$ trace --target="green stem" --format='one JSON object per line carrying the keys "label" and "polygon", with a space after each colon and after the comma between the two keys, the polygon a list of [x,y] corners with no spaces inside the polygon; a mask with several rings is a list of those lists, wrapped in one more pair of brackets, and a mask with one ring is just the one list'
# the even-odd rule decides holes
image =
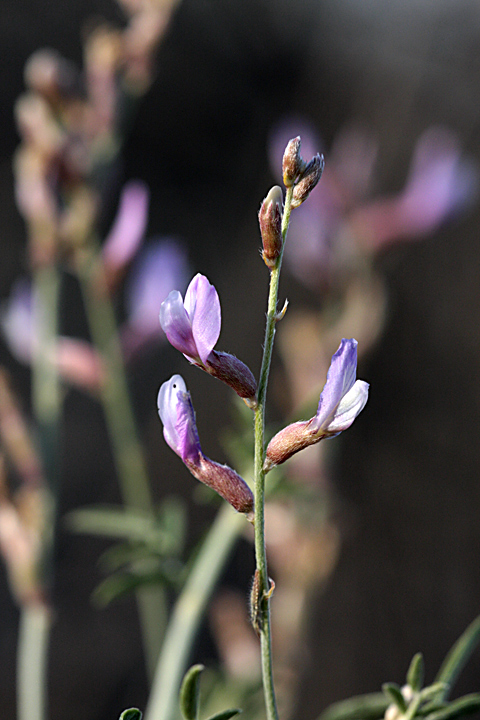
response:
{"label": "green stem", "polygon": [[[105,365],[105,377],[101,390],[101,397],[116,463],[122,499],[126,507],[154,513],[147,470],[131,405],[114,311],[106,289],[101,261],[95,249],[91,248],[79,257],[77,268],[93,343],[99,352]],[[161,589],[153,588],[143,588],[138,591],[137,596],[147,669],[152,678],[160,649],[162,632]]]}
{"label": "green stem", "polygon": [[46,715],[47,665],[49,634],[51,623],[51,610],[43,603],[26,604],[22,607],[20,615],[17,657],[17,717],[21,720],[45,720]]}
{"label": "green stem", "polygon": [[277,265],[271,272],[264,348],[258,391],[258,405],[255,411],[254,427],[255,441],[254,475],[255,479],[255,548],[256,566],[260,591],[260,633],[263,683],[266,708],[268,720],[278,720],[278,714],[275,695],[272,661],[272,648],[270,614],[270,600],[268,594],[270,583],[268,576],[265,535],[264,509],[265,505],[265,473],[263,468],[265,460],[265,417],[266,395],[274,341],[276,323],[278,319],[277,312],[278,293],[280,273],[290,216],[293,187],[287,190],[282,222],[283,247]]}
{"label": "green stem", "polygon": [[240,533],[245,526],[245,519],[243,515],[233,513],[229,505],[223,504],[203,544],[181,593],[175,605],[163,643],[144,720],[172,720],[178,716],[178,696],[182,679],[185,672],[194,639],[206,607],[223,568]]}
{"label": "green stem", "polygon": [[[61,391],[58,375],[53,359],[57,340],[58,324],[58,300],[60,285],[60,273],[54,264],[38,268],[33,278],[35,343],[32,361],[32,406],[37,428],[43,472],[53,500],[57,497],[59,476],[58,453],[59,420],[61,409]],[[45,720],[47,713],[47,703],[45,685],[48,657],[50,614],[46,604],[24,605],[21,609],[17,653],[17,716],[19,720]],[[42,584],[48,588],[50,578],[52,551],[52,537],[50,530],[53,522],[54,504],[49,507],[44,507],[43,511],[49,514],[45,519],[46,534],[43,538],[42,556],[39,568]]]}

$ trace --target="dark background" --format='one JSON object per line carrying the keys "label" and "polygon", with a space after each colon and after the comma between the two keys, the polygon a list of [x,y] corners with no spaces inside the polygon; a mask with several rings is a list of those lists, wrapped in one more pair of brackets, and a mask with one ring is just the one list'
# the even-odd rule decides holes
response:
{"label": "dark background", "polygon": [[[255,372],[259,365],[267,273],[258,258],[257,209],[272,181],[265,144],[272,123],[292,111],[311,118],[328,145],[343,122],[356,117],[381,138],[380,175],[384,192],[402,187],[415,139],[430,124],[444,124],[459,132],[467,152],[479,160],[479,71],[480,7],[474,1],[367,1],[183,0],[158,53],[157,78],[142,104],[125,152],[123,176],[145,178],[152,191],[149,233],[176,233],[187,240],[194,270],[204,272],[220,291],[223,315],[222,348],[239,355]],[[363,416],[341,440],[342,453],[335,473],[338,513],[344,539],[339,564],[325,592],[312,603],[305,650],[306,660],[297,716],[311,720],[329,703],[355,693],[378,690],[384,680],[402,682],[411,656],[420,649],[426,654],[427,680],[432,679],[446,651],[480,610],[480,442],[480,357],[479,209],[419,244],[394,246],[378,259],[378,270],[385,275],[389,299],[385,334],[358,371],[371,385],[371,397]],[[144,705],[146,692],[133,602],[117,603],[104,612],[93,611],[88,598],[99,577],[95,563],[103,544],[68,533],[58,526],[54,594],[56,617],[50,654],[51,718],[107,720],[129,705]],[[37,47],[52,46],[79,63],[81,55],[80,28],[91,15],[121,19],[113,2],[4,0],[0,11],[1,227],[0,295],[3,299],[25,266],[25,234],[14,204],[11,158],[17,143],[12,116],[13,102],[23,88],[22,71],[25,60]],[[200,436],[208,435],[209,455],[223,459],[215,434],[228,420],[227,392],[164,349],[138,365],[131,379],[158,496],[178,490],[188,497],[191,482],[164,444],[155,411],[156,388],[170,373],[182,371],[202,413],[198,418]],[[89,399],[73,391],[66,397],[61,514],[72,507],[119,500],[101,413]],[[17,614],[1,577],[0,696],[3,717],[14,717],[14,661]],[[15,384],[28,408],[29,377],[2,346],[0,359],[13,371]],[[281,290],[292,302],[315,302],[285,273]],[[478,691],[479,656],[465,670],[458,691]],[[67,291],[63,325],[82,327],[82,318],[72,320],[69,311],[76,299],[74,286]],[[210,514],[203,507],[192,512],[193,534]]]}

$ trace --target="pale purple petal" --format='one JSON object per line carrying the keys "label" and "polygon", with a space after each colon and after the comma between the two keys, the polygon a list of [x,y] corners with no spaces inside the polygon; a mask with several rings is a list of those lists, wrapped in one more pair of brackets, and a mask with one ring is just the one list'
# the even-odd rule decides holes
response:
{"label": "pale purple petal", "polygon": [[368,399],[369,384],[361,380],[357,380],[349,391],[343,397],[338,406],[332,421],[328,424],[328,432],[337,434],[347,429],[353,422],[364,407]]}
{"label": "pale purple petal", "polygon": [[195,413],[183,378],[179,375],[174,375],[161,386],[158,396],[158,411],[164,427],[164,436],[167,443],[171,448],[183,461],[198,462],[201,451],[195,420]]}
{"label": "pale purple petal", "polygon": [[217,291],[204,275],[197,274],[190,283],[186,293],[184,306],[191,322],[194,339],[198,354],[204,366],[219,337],[221,326],[221,314],[220,303]]}
{"label": "pale purple petal", "polygon": [[191,322],[183,303],[182,297],[179,291],[173,290],[169,294],[160,307],[160,323],[170,343],[177,349],[190,359],[200,359],[193,335]]}
{"label": "pale purple petal", "polygon": [[143,247],[133,267],[126,286],[126,303],[129,325],[134,326],[137,331],[150,335],[157,334],[161,332],[158,322],[159,311],[161,304],[173,289],[177,289],[181,291],[185,288],[187,279],[188,266],[185,248],[178,241],[168,238],[160,238]]}
{"label": "pale purple petal", "polygon": [[321,394],[314,425],[317,430],[326,429],[332,421],[335,415],[340,402],[353,386],[356,379],[357,357],[357,341],[354,339],[342,339],[338,350],[333,356],[327,375],[326,383]]}
{"label": "pale purple petal", "polygon": [[105,241],[102,252],[104,263],[118,267],[123,267],[131,261],[135,254],[143,237],[147,223],[148,217],[149,191],[147,185],[140,181],[130,181],[124,187],[121,194],[118,211],[112,227]]}

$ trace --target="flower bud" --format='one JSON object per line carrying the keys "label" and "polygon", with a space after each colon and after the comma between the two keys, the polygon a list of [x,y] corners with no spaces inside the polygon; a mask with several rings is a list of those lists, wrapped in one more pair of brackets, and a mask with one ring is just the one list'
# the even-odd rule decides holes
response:
{"label": "flower bud", "polygon": [[356,380],[357,358],[357,342],[354,338],[342,340],[338,349],[332,358],[325,385],[320,396],[319,403],[316,415],[308,421],[302,421],[291,424],[275,435],[268,445],[264,467],[265,472],[284,462],[297,452],[326,438],[332,438],[350,427],[367,402],[369,385],[361,380]]}
{"label": "flower bud", "polygon": [[275,267],[277,259],[280,255],[283,241],[282,234],[282,211],[283,195],[280,186],[274,186],[269,192],[263,201],[259,213],[259,222],[263,245],[263,251],[262,256],[267,266],[271,269]]}
{"label": "flower bud", "polygon": [[236,511],[246,514],[248,520],[253,520],[254,498],[252,491],[243,479],[231,468],[225,465],[221,465],[202,454],[200,454],[197,461],[193,462],[188,460],[184,462],[192,474],[200,481],[215,491],[232,506]]}
{"label": "flower bud", "polygon": [[300,154],[301,140],[300,135],[298,137],[291,139],[288,143],[283,156],[282,166],[283,178],[283,182],[287,188],[292,186],[297,178],[303,171],[305,168],[305,162]]}
{"label": "flower bud", "polygon": [[308,196],[315,187],[319,181],[323,172],[324,166],[324,156],[317,153],[306,166],[300,178],[293,191],[292,209],[298,207]]}
{"label": "flower bud", "polygon": [[221,380],[230,386],[246,403],[250,407],[256,407],[256,381],[251,370],[244,363],[234,356],[227,353],[213,350],[207,360],[205,369],[214,377]]}

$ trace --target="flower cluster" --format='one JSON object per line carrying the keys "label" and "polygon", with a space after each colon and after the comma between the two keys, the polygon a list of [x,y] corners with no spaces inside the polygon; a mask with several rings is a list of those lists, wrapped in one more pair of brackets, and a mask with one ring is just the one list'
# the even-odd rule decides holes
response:
{"label": "flower cluster", "polygon": [[[163,302],[160,311],[160,323],[170,343],[184,355],[188,361],[229,385],[253,409],[257,408],[256,381],[248,367],[234,356],[214,349],[220,335],[221,313],[218,293],[205,276],[198,274],[191,281],[183,298],[179,290],[173,290]],[[357,353],[357,341],[344,339],[333,357],[316,415],[311,420],[290,425],[277,434],[268,445],[264,468],[265,472],[288,459],[294,453],[325,438],[333,437],[349,427],[365,405],[368,397],[368,383],[356,379]],[[195,477],[216,491],[238,511],[244,513],[253,521],[254,499],[251,490],[241,477],[231,468],[214,462],[204,455],[200,446],[193,407],[183,377],[175,375],[161,386],[158,398],[158,408],[166,441]],[[283,159],[283,176],[291,208],[296,208],[306,199],[319,180],[323,170],[323,157],[317,154],[307,164],[300,155],[300,138],[296,137],[288,143]],[[279,267],[283,250],[283,194],[280,187],[276,186],[271,189],[260,208],[259,222],[263,245],[262,257],[272,272]],[[275,322],[283,315],[276,314]]]}

